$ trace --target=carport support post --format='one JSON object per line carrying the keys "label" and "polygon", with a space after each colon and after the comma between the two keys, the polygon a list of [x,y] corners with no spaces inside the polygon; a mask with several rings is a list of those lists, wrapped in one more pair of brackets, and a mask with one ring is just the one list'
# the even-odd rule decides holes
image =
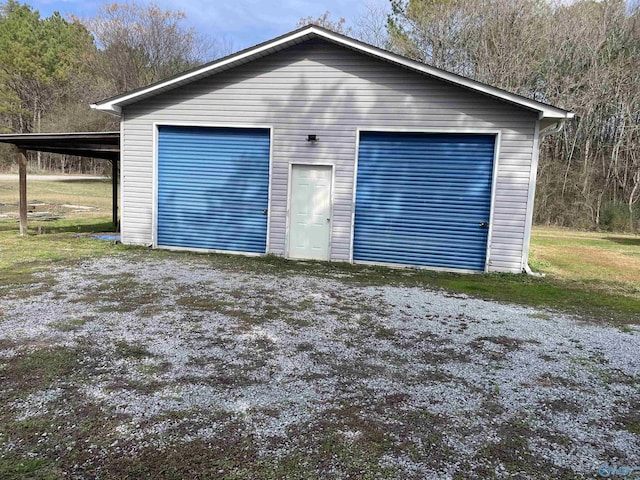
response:
{"label": "carport support post", "polygon": [[27,160],[26,151],[22,149],[19,149],[18,154],[19,176],[19,206],[20,228],[20,235],[23,236],[27,235],[27,184],[26,180],[27,170]]}

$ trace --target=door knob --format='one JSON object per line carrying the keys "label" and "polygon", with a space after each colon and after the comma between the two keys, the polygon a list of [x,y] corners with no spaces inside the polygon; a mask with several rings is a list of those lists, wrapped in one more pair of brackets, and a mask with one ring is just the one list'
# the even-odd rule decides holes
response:
{"label": "door knob", "polygon": [[479,226],[482,228],[488,228],[488,222],[481,222],[480,221]]}

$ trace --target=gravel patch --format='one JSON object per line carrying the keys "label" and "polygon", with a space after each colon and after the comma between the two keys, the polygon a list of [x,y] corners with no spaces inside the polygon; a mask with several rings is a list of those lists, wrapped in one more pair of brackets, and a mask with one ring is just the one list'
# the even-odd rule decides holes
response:
{"label": "gravel patch", "polygon": [[[98,408],[112,423],[108,443],[93,450],[136,456],[142,449],[238,435],[249,438],[260,459],[283,459],[293,451],[312,457],[319,449],[313,438],[337,438],[353,449],[376,433],[385,437],[385,449],[375,455],[376,465],[395,478],[486,478],[556,478],[563,475],[594,476],[602,464],[640,465],[640,436],[626,421],[640,403],[640,335],[553,313],[416,288],[362,286],[342,276],[323,278],[310,275],[261,274],[212,268],[199,258],[130,260],[124,256],[114,256],[51,272],[54,286],[31,297],[0,299],[4,319],[0,326],[0,365],[12,361],[36,344],[82,351],[85,357],[77,377],[56,379],[45,387],[16,398],[1,409],[15,421],[69,416],[69,398],[75,405]],[[13,451],[25,446],[0,437],[0,451]],[[73,441],[59,448],[76,448]],[[342,478],[337,470],[328,476]]]}

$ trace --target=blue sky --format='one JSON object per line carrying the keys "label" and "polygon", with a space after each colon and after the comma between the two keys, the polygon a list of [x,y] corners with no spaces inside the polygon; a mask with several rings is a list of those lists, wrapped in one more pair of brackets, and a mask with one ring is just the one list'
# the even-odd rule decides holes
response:
{"label": "blue sky", "polygon": [[[198,30],[219,38],[223,37],[232,42],[233,50],[245,48],[282,34],[294,29],[299,18],[311,16],[318,17],[328,10],[331,14],[331,18],[337,19],[343,17],[353,21],[363,9],[363,1],[353,0],[325,0],[321,2],[305,0],[155,0],[156,4],[164,9],[181,10],[187,14],[187,21]],[[63,14],[74,14],[81,17],[91,16],[96,13],[98,6],[107,2],[88,0],[21,0],[22,3],[28,3],[43,16],[48,16],[56,10]],[[125,3],[122,1],[112,0],[108,3]]]}

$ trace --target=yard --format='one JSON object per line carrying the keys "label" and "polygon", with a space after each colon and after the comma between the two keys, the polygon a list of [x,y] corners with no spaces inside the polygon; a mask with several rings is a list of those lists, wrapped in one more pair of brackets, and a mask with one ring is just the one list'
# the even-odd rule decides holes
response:
{"label": "yard", "polygon": [[[632,236],[536,229],[533,241],[533,267],[548,274],[547,279],[507,275],[468,276],[285,261],[278,258],[251,258],[169,252],[127,247],[93,239],[88,232],[109,229],[109,183],[97,182],[85,187],[104,200],[91,215],[75,213],[54,221],[31,222],[32,236],[20,240],[14,220],[0,221],[0,478],[431,478],[438,479],[497,478],[598,478],[598,470],[640,466],[640,240]],[[50,185],[32,185],[31,193],[45,203],[74,184]],[[0,203],[12,196],[0,182]],[[74,204],[86,204],[81,193]]]}

